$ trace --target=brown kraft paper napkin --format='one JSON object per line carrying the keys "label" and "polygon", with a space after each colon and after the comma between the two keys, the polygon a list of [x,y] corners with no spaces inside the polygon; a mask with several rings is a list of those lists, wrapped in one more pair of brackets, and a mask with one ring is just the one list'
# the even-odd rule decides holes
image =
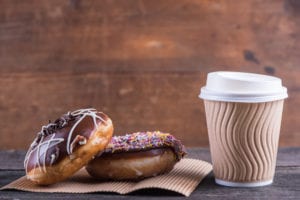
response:
{"label": "brown kraft paper napkin", "polygon": [[63,193],[80,193],[103,192],[113,192],[121,194],[125,194],[142,189],[153,188],[163,189],[173,191],[188,196],[191,194],[204,177],[210,173],[212,169],[212,165],[204,161],[193,159],[183,159],[178,163],[176,164],[173,170],[169,173],[158,176],[145,179],[137,182],[121,181],[108,181],[102,182],[89,176],[85,169],[82,169],[69,179],[65,181],[49,186],[37,186],[30,181],[24,176],[1,188],[1,190],[12,189],[34,192]]}

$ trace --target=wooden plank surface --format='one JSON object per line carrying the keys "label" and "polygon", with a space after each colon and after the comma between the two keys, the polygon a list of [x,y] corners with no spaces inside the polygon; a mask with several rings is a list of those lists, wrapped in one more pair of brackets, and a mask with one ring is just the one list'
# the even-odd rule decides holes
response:
{"label": "wooden plank surface", "polygon": [[160,1],[156,0],[87,1],[73,0],[32,0],[26,1],[0,0],[0,124],[1,128],[0,139],[0,149],[23,149],[27,148],[42,125],[68,111],[79,108],[92,106],[104,111],[112,117],[116,128],[116,135],[143,130],[159,130],[171,132],[188,146],[201,146],[208,147],[208,143],[203,104],[197,97],[200,87],[204,85],[206,74],[211,71],[222,70],[235,70],[274,75],[283,78],[283,84],[288,87],[289,97],[285,104],[280,142],[280,146],[300,146],[299,128],[300,88],[299,48],[300,40],[300,5],[294,0],[257,0],[241,1],[229,0],[225,1],[171,0]]}
{"label": "wooden plank surface", "polygon": [[[300,161],[299,157],[300,153],[300,148],[284,148],[279,150],[275,177],[274,182],[271,186],[256,188],[231,188],[215,185],[214,178],[212,173],[202,181],[189,198],[192,199],[202,199],[206,198],[213,199],[297,199],[300,194],[299,186],[300,182]],[[161,190],[150,189],[136,192],[123,196],[111,193],[74,194],[61,194],[57,193],[53,194],[45,193],[35,193],[15,191],[0,191],[0,199],[7,199],[16,198],[25,199],[55,199],[59,198],[68,199],[144,199],[156,199],[160,198],[167,199],[187,199],[175,193]],[[24,170],[20,167],[25,151],[0,151],[0,160],[5,160],[8,162],[1,162],[0,169],[0,187],[5,185],[14,180],[24,175]],[[209,153],[208,149],[194,148],[188,148],[189,157],[196,158],[201,158],[204,160],[209,160]],[[19,167],[14,168],[11,163],[16,163],[14,164]]]}

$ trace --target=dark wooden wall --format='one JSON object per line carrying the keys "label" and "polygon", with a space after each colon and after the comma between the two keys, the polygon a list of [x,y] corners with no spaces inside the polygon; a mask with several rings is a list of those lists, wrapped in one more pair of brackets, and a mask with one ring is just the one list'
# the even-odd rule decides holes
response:
{"label": "dark wooden wall", "polygon": [[115,125],[115,134],[144,130],[159,130],[171,132],[189,146],[208,146],[203,102],[197,98],[200,87],[204,85],[207,72],[219,70],[230,70],[251,72],[274,75],[282,78],[289,91],[289,97],[285,105],[280,144],[282,146],[300,146],[299,108],[300,104],[300,3],[296,0],[251,0],[247,1],[229,0],[108,0],[99,1],[59,0],[30,0],[26,1],[8,0],[0,0],[0,149],[27,148],[42,125],[47,123],[49,119],[53,120],[64,112],[84,107],[94,107],[110,115]]}

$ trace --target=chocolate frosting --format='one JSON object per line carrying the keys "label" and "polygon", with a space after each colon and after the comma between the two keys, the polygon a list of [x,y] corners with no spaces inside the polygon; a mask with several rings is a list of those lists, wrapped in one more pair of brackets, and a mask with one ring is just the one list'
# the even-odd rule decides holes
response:
{"label": "chocolate frosting", "polygon": [[105,123],[108,117],[104,113],[98,112],[95,109],[92,108],[88,109],[82,109],[71,112],[63,115],[52,123],[50,120],[48,125],[42,127],[41,131],[37,135],[37,136],[31,145],[25,157],[24,166],[27,172],[37,167],[41,167],[45,171],[47,166],[51,166],[56,164],[60,161],[67,156],[71,156],[74,151],[80,146],[86,144],[87,141],[100,122]]}
{"label": "chocolate frosting", "polygon": [[153,132],[139,132],[131,134],[127,134],[122,136],[116,136],[112,137],[111,141],[102,153],[97,156],[104,156],[121,153],[128,152],[136,152],[147,151],[155,149],[166,148],[171,148],[176,156],[177,160],[180,160],[186,153],[185,147],[181,143],[180,141],[170,134],[166,133],[162,133],[158,131]]}

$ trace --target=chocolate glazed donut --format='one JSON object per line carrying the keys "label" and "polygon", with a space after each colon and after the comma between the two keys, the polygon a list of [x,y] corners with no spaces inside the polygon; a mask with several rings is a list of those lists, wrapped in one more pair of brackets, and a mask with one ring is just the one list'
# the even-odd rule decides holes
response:
{"label": "chocolate glazed donut", "polygon": [[90,175],[98,179],[107,180],[136,180],[161,174],[171,171],[176,163],[186,154],[185,149],[181,142],[171,135],[169,134],[156,131],[157,132],[141,132],[113,137],[111,141],[103,152],[99,153],[96,158],[89,162],[86,168]]}
{"label": "chocolate glazed donut", "polygon": [[103,113],[92,108],[90,109],[82,109],[67,113],[55,121],[43,127],[31,145],[25,157],[24,165],[28,179],[40,185],[49,185],[65,179],[69,177],[89,162],[96,154],[104,149],[111,139],[113,132],[113,125],[111,119]]}

